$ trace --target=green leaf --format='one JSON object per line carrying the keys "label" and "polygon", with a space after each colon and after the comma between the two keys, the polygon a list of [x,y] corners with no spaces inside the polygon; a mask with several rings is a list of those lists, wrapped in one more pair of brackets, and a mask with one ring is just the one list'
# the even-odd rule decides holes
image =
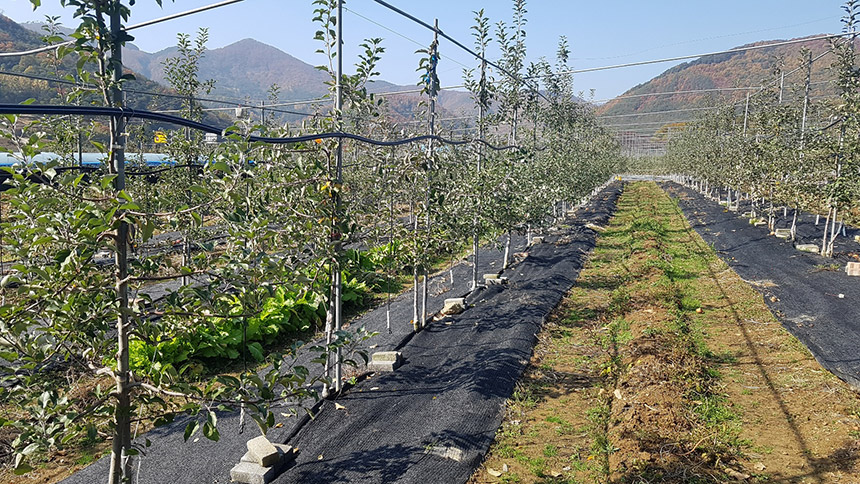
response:
{"label": "green leaf", "polygon": [[210,164],[211,169],[225,172],[229,172],[230,168],[228,164],[224,162],[215,162]]}
{"label": "green leaf", "polygon": [[151,220],[147,220],[141,225],[140,229],[143,241],[144,242],[148,241],[152,236],[156,227],[155,223]]}
{"label": "green leaf", "polygon": [[16,475],[23,475],[33,470],[33,468],[29,465],[23,462],[21,462],[14,468],[13,473]]}
{"label": "green leaf", "polygon": [[33,453],[40,448],[40,447],[39,443],[35,442],[31,443],[27,446],[21,452],[22,455],[27,456]]}
{"label": "green leaf", "polygon": [[184,436],[184,441],[186,441],[199,430],[199,422],[196,420],[193,421],[188,423],[185,429]]}
{"label": "green leaf", "polygon": [[[18,359],[18,353],[9,351],[0,351],[0,358],[1,358],[9,362],[13,362]],[[0,426],[4,425],[0,422]]]}
{"label": "green leaf", "polygon": [[213,441],[217,441],[220,439],[220,435],[217,429],[217,417],[214,411],[210,411],[207,417],[207,421],[204,425],[203,430],[204,436],[208,439]]}
{"label": "green leaf", "polygon": [[263,349],[259,342],[253,342],[247,346],[249,352],[256,361],[263,361],[264,357]]}

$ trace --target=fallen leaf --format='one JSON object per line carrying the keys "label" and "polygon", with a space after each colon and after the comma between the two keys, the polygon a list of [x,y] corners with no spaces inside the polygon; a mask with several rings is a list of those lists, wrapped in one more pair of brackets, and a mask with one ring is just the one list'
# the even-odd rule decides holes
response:
{"label": "fallen leaf", "polygon": [[346,408],[346,407],[336,402],[335,403],[335,409],[340,410],[345,410]]}
{"label": "fallen leaf", "polygon": [[370,389],[371,391],[378,390],[381,388],[379,387],[371,387]]}
{"label": "fallen leaf", "polygon": [[500,477],[502,474],[502,472],[498,471],[488,467],[487,470],[488,474],[495,477]]}
{"label": "fallen leaf", "polygon": [[760,472],[765,470],[766,468],[766,467],[763,463],[759,462],[758,462],[754,464],[754,468],[758,471]]}
{"label": "fallen leaf", "polygon": [[616,388],[613,393],[613,394],[617,399],[622,400],[623,398],[620,389],[618,389]]}
{"label": "fallen leaf", "polygon": [[277,423],[275,426],[275,428],[279,428],[283,427],[283,423]]}
{"label": "fallen leaf", "polygon": [[503,464],[502,471],[503,472],[508,472],[509,469],[507,464]]}
{"label": "fallen leaf", "polygon": [[323,456],[324,455],[320,454],[317,459],[319,460],[323,460]]}

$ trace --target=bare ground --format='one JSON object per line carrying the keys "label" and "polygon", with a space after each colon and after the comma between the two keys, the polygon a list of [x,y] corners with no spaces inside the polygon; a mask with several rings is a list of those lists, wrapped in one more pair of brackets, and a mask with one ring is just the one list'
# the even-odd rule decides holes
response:
{"label": "bare ground", "polygon": [[807,349],[781,326],[765,305],[760,294],[728,268],[691,228],[674,203],[653,183],[629,185],[619,202],[619,209],[574,288],[546,324],[529,367],[508,405],[508,414],[485,461],[471,478],[472,483],[521,482],[569,483],[578,482],[768,482],[803,483],[860,482],[857,460],[860,447],[860,399],[848,386],[820,367]]}

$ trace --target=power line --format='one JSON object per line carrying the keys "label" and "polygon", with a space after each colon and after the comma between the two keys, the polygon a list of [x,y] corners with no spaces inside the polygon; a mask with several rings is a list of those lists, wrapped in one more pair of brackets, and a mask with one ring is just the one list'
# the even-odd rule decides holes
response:
{"label": "power line", "polygon": [[[713,106],[715,107],[703,107],[679,109],[660,111],[654,111],[638,112],[627,114],[605,115],[597,115],[598,119],[625,117],[651,115],[670,113],[691,111],[710,110],[720,109],[721,107]],[[653,95],[662,94],[666,95],[671,94],[712,91],[715,90],[727,90],[731,91],[744,90],[758,90],[762,88],[760,85],[755,87],[741,88],[713,89],[694,91],[678,91],[661,93],[634,95],[637,97],[645,97]],[[812,86],[831,84],[834,80],[828,80],[809,83]],[[621,96],[613,99],[621,99],[625,96]],[[828,96],[812,97],[815,99]]]}
{"label": "power line", "polygon": [[[306,100],[282,102],[264,105],[267,109],[270,106],[276,107],[281,106],[293,106],[303,104],[309,104],[326,101],[327,101],[327,98],[318,98]],[[376,96],[387,96],[407,94],[422,93],[424,89],[409,89],[407,90],[403,90],[383,92],[368,92]],[[438,88],[441,91],[450,90],[467,87],[464,85],[453,85]]]}
{"label": "power line", "polygon": [[[542,78],[551,77],[559,75],[584,73],[629,67],[661,63],[719,55],[763,49],[781,46],[829,39],[843,37],[850,35],[855,35],[855,33],[841,33],[803,39],[797,39],[756,46],[735,48],[727,50],[700,54],[690,55],[636,62],[606,66],[562,71],[554,73],[532,76],[528,78]],[[382,0],[374,0],[378,2]]]}
{"label": "power line", "polygon": [[669,91],[650,93],[639,94],[623,95],[612,98],[603,99],[592,101],[595,103],[607,102],[619,99],[625,99],[655,96],[683,94],[688,94],[710,92],[737,91],[758,90],[761,86],[756,86],[752,87],[717,88]]}
{"label": "power line", "polygon": [[[243,106],[240,108],[248,108],[263,109],[279,113],[310,117],[320,117],[321,115],[314,113],[307,113],[295,111],[278,109],[271,109],[266,106]],[[207,112],[214,112],[229,111],[237,109],[236,107],[225,107],[221,108],[201,108],[200,111]],[[185,110],[179,109],[174,109],[170,110],[156,110],[156,112],[168,114],[177,113],[181,113]],[[198,100],[195,97],[194,100]]]}
{"label": "power line", "polygon": [[[220,2],[206,6],[201,7],[155,19],[129,26],[124,30],[128,31],[160,23],[189,15],[198,13],[224,6],[244,1],[245,0],[225,0]],[[5,57],[16,57],[30,55],[48,51],[67,45],[74,44],[77,40],[71,40],[60,43],[20,52],[10,52],[0,53],[0,58]]]}
{"label": "power line", "polygon": [[442,37],[453,43],[456,46],[470,54],[477,59],[482,61],[495,68],[512,79],[527,86],[537,93],[541,97],[549,102],[549,100],[540,91],[539,87],[532,86],[525,80],[527,79],[511,73],[506,69],[495,63],[485,58],[447,34],[437,27],[432,26],[412,15],[382,0],[372,0],[375,2],[395,12],[432,31],[436,32]]}
{"label": "power line", "polygon": [[[775,82],[774,80],[770,83],[765,85],[744,87],[716,88],[685,90],[666,91],[650,93],[623,95],[617,96],[612,98],[600,99],[592,101],[594,103],[604,103],[622,99],[628,99],[655,96],[668,96],[682,94],[693,94],[711,92],[749,91],[759,91]],[[830,53],[830,51],[827,51],[813,59],[813,62]],[[827,83],[833,81],[820,81],[812,85]],[[799,70],[795,69],[786,73],[787,76]]]}
{"label": "power line", "polygon": [[147,21],[130,26],[125,30],[131,30],[148,26],[179,18],[190,15],[237,3],[244,1],[245,0],[226,0],[219,2],[178,13]]}
{"label": "power line", "polygon": [[[422,48],[426,47],[426,45],[378,22],[371,19],[345,6],[343,8],[349,12],[369,22],[394,34]],[[452,58],[447,58],[452,62],[468,70],[470,67]]]}
{"label": "power line", "polygon": [[699,107],[697,108],[674,109],[672,110],[656,111],[640,112],[628,114],[608,115],[601,115],[597,116],[598,119],[639,116],[652,115],[672,113],[693,111],[710,110],[720,109],[720,107]]}
{"label": "power line", "polygon": [[835,17],[830,16],[796,24],[782,26],[743,32],[721,35],[689,40],[660,45],[628,54],[593,58],[575,57],[570,60],[606,60],[622,58],[643,53],[662,48],[699,42],[703,41],[720,39],[749,34],[766,32],[801,26],[821,22],[827,20],[833,20]]}
{"label": "power line", "polygon": [[[66,79],[60,79],[37,75],[4,71],[0,71],[0,75],[18,77],[80,87],[90,90],[94,90],[98,88],[93,85],[73,82]],[[272,109],[265,106],[256,106],[252,104],[229,101],[209,98],[194,97],[193,100],[200,102],[208,102],[226,104],[236,107],[251,108],[259,109],[264,108],[277,113],[301,115],[306,116],[320,116],[313,113],[302,113],[293,111],[278,109]],[[187,100],[188,96],[179,95],[167,93],[160,93],[130,89],[125,89],[122,91],[132,94],[136,94],[147,95],[155,97],[164,97],[176,99]]]}
{"label": "power line", "polygon": [[684,120],[665,121],[647,122],[641,122],[625,124],[615,124],[601,125],[604,127],[611,127],[634,126],[662,125],[670,124],[681,123],[686,123],[691,122],[696,120],[694,119],[686,119]]}

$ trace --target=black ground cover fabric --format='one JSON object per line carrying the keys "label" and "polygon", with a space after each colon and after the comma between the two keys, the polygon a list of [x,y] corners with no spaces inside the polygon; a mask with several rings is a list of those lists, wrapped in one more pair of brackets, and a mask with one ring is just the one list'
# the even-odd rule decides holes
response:
{"label": "black ground cover fabric", "polygon": [[[505,272],[511,283],[474,292],[467,300],[475,306],[453,319],[436,322],[410,339],[412,310],[410,291],[394,298],[391,305],[392,332],[386,330],[386,305],[368,312],[350,323],[380,333],[367,342],[369,352],[402,348],[407,363],[394,374],[375,376],[361,383],[336,401],[346,409],[336,410],[333,402],[325,401],[314,420],[298,428],[298,417],[278,418],[284,426],[271,429],[266,436],[273,442],[285,442],[299,447],[298,464],[275,482],[464,482],[486,451],[499,424],[503,405],[529,358],[540,323],[571,286],[594,243],[595,232],[584,228],[586,222],[607,223],[622,185],[615,182],[584,206],[570,223],[570,228],[529,249],[529,257]],[[260,432],[249,418],[241,434],[238,412],[219,413],[220,442],[211,442],[201,436],[183,442],[183,431],[190,417],[177,419],[173,424],[150,431],[145,436],[153,443],[135,465],[137,482],[144,484],[230,483],[229,471],[246,451],[245,442]],[[472,264],[460,263],[453,268],[453,285],[447,270],[430,279],[428,312],[441,310],[445,298],[462,297],[469,292]],[[85,484],[105,481],[109,462],[106,457],[64,480],[63,484]],[[480,252],[479,274],[500,272],[502,252],[494,249]],[[513,253],[526,250],[524,237],[514,236]],[[453,446],[449,453],[458,459],[439,457],[446,445]],[[556,246],[553,242],[562,237],[566,243]]]}
{"label": "black ground cover fabric", "polygon": [[277,479],[276,483],[450,483],[465,482],[483,458],[501,421],[505,402],[529,360],[539,330],[545,318],[574,283],[594,244],[595,232],[584,227],[585,223],[605,224],[613,211],[621,184],[613,184],[576,217],[569,228],[546,239],[546,243],[533,246],[524,261],[505,272],[510,282],[503,286],[492,286],[481,292],[467,311],[434,324],[414,337],[403,350],[406,364],[394,373],[376,375],[362,382],[337,402],[345,408],[337,409],[329,401],[320,415],[288,443],[300,449],[298,463]]}
{"label": "black ground cover fabric", "polygon": [[[846,260],[853,260],[844,255],[835,260],[796,250],[792,242],[770,236],[767,227],[754,227],[743,218],[692,190],[673,183],[663,183],[663,188],[674,198],[679,199],[679,205],[693,227],[741,277],[749,282],[762,294],[766,303],[786,328],[808,347],[815,357],[824,367],[853,386],[860,387],[860,278],[847,276],[843,270]],[[798,230],[800,242],[820,244],[823,219],[820,226],[815,225],[815,216],[806,214],[799,219]],[[845,237],[837,241],[836,251],[860,251],[860,245]],[[790,225],[791,211],[788,220],[781,220],[780,225]],[[832,270],[828,265],[839,264],[838,270]],[[856,232],[850,228],[847,232],[850,237]]]}

